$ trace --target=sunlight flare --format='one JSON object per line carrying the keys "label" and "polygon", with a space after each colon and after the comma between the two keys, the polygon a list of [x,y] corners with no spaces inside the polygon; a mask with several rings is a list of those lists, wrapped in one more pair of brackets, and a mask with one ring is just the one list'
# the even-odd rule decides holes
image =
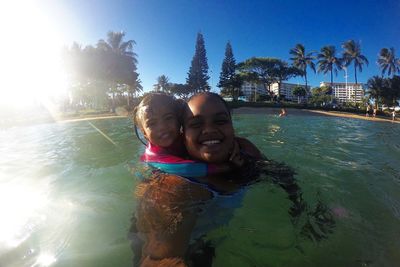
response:
{"label": "sunlight flare", "polygon": [[1,4],[3,8],[1,21],[2,25],[12,25],[12,27],[7,27],[4,34],[11,42],[2,42],[5,47],[1,52],[2,64],[2,73],[4,73],[0,79],[1,87],[1,104],[13,108],[22,108],[33,105],[39,105],[46,101],[55,101],[66,93],[67,84],[65,75],[62,69],[60,52],[62,45],[60,42],[61,36],[53,26],[54,24],[50,19],[43,14],[34,1],[9,1]]}

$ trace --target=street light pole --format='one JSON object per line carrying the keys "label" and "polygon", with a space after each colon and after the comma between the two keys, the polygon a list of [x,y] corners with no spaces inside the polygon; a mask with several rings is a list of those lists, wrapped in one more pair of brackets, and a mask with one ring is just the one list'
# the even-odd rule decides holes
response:
{"label": "street light pole", "polygon": [[344,79],[345,77],[345,87],[346,95],[347,93],[350,97],[350,93],[348,91],[348,81],[347,68],[345,65],[343,68],[345,72]]}

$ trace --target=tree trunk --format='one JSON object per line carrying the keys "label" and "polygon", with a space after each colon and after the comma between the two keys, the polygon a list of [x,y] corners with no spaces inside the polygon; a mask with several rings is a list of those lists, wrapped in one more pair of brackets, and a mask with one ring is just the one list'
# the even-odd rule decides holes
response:
{"label": "tree trunk", "polygon": [[115,94],[116,93],[112,92],[112,112],[115,113]]}
{"label": "tree trunk", "polygon": [[306,89],[305,87],[306,92],[308,88],[307,84],[308,86],[307,78],[307,74],[306,69],[304,71],[305,83]]}
{"label": "tree trunk", "polygon": [[357,86],[357,74],[356,65],[354,62],[355,79],[355,83]]}

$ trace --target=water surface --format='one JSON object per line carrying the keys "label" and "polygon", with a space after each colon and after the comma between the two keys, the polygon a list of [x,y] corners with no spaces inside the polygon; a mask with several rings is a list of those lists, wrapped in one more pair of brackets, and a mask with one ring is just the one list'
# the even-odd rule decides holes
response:
{"label": "water surface", "polygon": [[[252,185],[244,192],[241,204],[234,211],[229,221],[207,233],[206,240],[211,240],[217,251],[213,266],[398,266],[400,243],[398,236],[400,229],[400,128],[397,124],[318,116],[292,115],[282,118],[270,115],[243,114],[233,116],[237,135],[249,138],[270,158],[284,162],[294,168],[305,200],[311,208],[322,202],[336,212],[335,227],[326,239],[317,242],[303,237],[299,233],[299,229],[292,224],[288,211],[290,203],[285,192],[272,183],[262,182]],[[140,165],[130,166],[129,162],[136,162],[144,147],[134,136],[130,122],[127,118],[67,123],[49,124],[4,129],[0,130],[0,209],[2,217],[0,224],[0,266],[131,266],[133,257],[129,236],[131,221],[135,208],[134,189],[140,180]],[[105,138],[95,127],[107,135],[116,145]]]}

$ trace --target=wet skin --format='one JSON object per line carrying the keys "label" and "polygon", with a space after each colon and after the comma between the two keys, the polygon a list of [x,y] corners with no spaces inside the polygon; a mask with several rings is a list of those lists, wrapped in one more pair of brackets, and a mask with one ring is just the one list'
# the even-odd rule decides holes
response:
{"label": "wet skin", "polygon": [[185,145],[191,157],[205,162],[220,163],[228,161],[234,144],[234,131],[230,115],[226,107],[218,98],[207,95],[199,95],[189,100],[187,109],[184,114],[184,129]]}

